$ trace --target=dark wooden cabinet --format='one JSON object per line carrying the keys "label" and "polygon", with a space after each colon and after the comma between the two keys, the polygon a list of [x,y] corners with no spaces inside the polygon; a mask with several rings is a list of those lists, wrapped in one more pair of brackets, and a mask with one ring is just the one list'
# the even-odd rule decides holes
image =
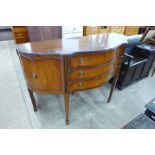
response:
{"label": "dark wooden cabinet", "polygon": [[[124,61],[123,61],[119,76],[117,83],[117,87],[120,89],[121,89],[125,88],[133,83],[142,79],[149,76],[150,71],[153,63],[154,62],[155,52],[150,52],[149,49],[149,45],[148,46],[145,50],[145,47],[143,50],[143,44],[146,44],[144,43],[139,43],[132,51],[129,55],[134,57],[130,59],[132,60],[128,60],[124,59]],[[151,48],[150,48],[151,51],[153,49]]]}
{"label": "dark wooden cabinet", "polygon": [[16,48],[22,64],[29,91],[32,101],[35,110],[37,110],[37,106],[34,99],[32,92],[64,94],[65,104],[66,120],[66,124],[70,123],[69,122],[69,94],[72,94],[77,91],[81,91],[95,88],[100,86],[108,82],[114,76],[112,86],[109,95],[108,101],[109,103],[116,83],[120,68],[125,47],[127,41],[125,36],[117,34],[102,34],[102,35],[79,37],[80,38],[63,39],[43,41],[17,45]]}

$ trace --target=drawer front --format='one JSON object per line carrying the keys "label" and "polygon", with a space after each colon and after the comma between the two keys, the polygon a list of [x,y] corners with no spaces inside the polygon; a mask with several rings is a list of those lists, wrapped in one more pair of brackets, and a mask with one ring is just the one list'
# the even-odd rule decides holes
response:
{"label": "drawer front", "polygon": [[16,37],[16,41],[17,45],[19,43],[24,43],[28,42],[28,38],[26,37]]}
{"label": "drawer front", "polygon": [[82,80],[78,82],[75,82],[69,85],[69,92],[73,92],[81,90],[85,90],[98,87],[99,86],[107,82],[111,77],[112,76],[110,72],[109,74],[106,74],[105,76],[98,78],[90,80]]}
{"label": "drawer front", "polygon": [[30,42],[29,41],[28,37],[30,37],[28,35],[27,28],[23,26],[21,27],[13,27],[12,31],[14,36],[14,38],[17,44],[22,43]]}
{"label": "drawer front", "polygon": [[26,37],[27,36],[27,32],[14,32],[15,37]]}
{"label": "drawer front", "polygon": [[17,32],[23,32],[27,31],[27,30],[26,26],[20,27],[21,26],[17,27],[13,27],[13,31],[14,33]]}
{"label": "drawer front", "polygon": [[115,51],[108,51],[108,52],[93,54],[83,54],[85,55],[81,54],[76,56],[71,57],[69,60],[69,64],[70,68],[78,67],[87,66],[91,66],[103,64],[109,62],[107,61],[111,61],[114,57],[115,55]]}
{"label": "drawer front", "polygon": [[23,72],[24,70],[26,80],[27,80],[28,87],[34,91],[41,92],[57,92],[62,91],[62,81],[61,66],[61,62],[59,59],[53,58],[51,58],[47,59],[47,58],[33,59],[27,58],[22,56],[21,59],[21,60],[23,67]]}
{"label": "drawer front", "polygon": [[131,35],[135,35],[138,34],[139,28],[138,26],[127,26],[125,31],[125,35],[129,35],[127,36]]}
{"label": "drawer front", "polygon": [[110,61],[112,62],[105,64],[107,65],[97,67],[93,67],[86,69],[82,68],[84,69],[78,69],[74,70],[69,73],[69,80],[74,80],[83,79],[96,77],[104,74],[112,70],[114,66],[114,61]]}

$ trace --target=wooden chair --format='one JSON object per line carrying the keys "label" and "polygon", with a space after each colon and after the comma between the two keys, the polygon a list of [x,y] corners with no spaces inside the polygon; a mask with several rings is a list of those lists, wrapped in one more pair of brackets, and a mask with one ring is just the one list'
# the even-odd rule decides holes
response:
{"label": "wooden chair", "polygon": [[[117,88],[122,89],[137,81],[138,81],[148,76],[152,67],[155,57],[153,53],[155,53],[154,50],[154,45],[150,45],[153,43],[152,33],[153,34],[155,35],[155,27],[147,27],[142,37],[138,36],[133,36],[129,38],[128,37],[128,42],[127,47],[124,54],[124,59],[122,64],[121,69],[118,80],[117,84]],[[152,77],[155,72],[155,67],[153,70]],[[152,30],[153,32],[153,33],[151,32]]]}
{"label": "wooden chair", "polygon": [[[147,27],[140,41],[143,42],[144,40],[147,42],[155,45],[155,36],[153,38],[149,38],[145,40],[145,38],[146,38],[150,31],[155,31],[155,26],[151,26]],[[155,66],[152,73],[152,77],[154,75],[155,71]],[[153,33],[155,34],[155,32]]]}

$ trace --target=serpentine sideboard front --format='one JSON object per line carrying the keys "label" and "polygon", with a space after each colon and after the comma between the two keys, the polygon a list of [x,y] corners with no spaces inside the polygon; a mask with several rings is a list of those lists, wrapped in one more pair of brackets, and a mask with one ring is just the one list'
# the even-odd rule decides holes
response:
{"label": "serpentine sideboard front", "polygon": [[34,42],[21,44],[17,44],[16,47],[17,52],[20,59],[27,84],[29,93],[33,104],[34,111],[38,110],[33,93],[34,92],[45,93],[49,93],[64,94],[65,106],[66,120],[66,124],[69,124],[69,94],[72,94],[77,91],[81,91],[90,89],[98,87],[109,81],[112,77],[113,79],[111,89],[109,95],[108,101],[109,103],[119,74],[120,67],[122,62],[125,46],[127,42],[126,37],[123,35],[112,33],[110,34],[104,34],[88,36],[66,39],[51,40],[38,42]]}

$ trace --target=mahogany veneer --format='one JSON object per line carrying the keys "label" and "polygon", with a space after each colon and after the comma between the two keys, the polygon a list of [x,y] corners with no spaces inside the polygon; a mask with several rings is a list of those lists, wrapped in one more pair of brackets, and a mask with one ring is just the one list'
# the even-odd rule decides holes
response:
{"label": "mahogany veneer", "polygon": [[47,93],[51,93],[64,94],[65,104],[66,120],[66,124],[69,124],[69,94],[78,91],[86,90],[98,87],[109,81],[112,77],[113,79],[112,85],[109,96],[108,101],[109,103],[117,80],[120,68],[122,61],[124,51],[127,40],[125,36],[113,33],[111,34],[104,34],[96,35],[67,39],[49,40],[47,41],[35,42],[15,45],[22,65],[30,95],[33,105],[35,111],[37,110],[37,106],[34,99],[33,92]]}

